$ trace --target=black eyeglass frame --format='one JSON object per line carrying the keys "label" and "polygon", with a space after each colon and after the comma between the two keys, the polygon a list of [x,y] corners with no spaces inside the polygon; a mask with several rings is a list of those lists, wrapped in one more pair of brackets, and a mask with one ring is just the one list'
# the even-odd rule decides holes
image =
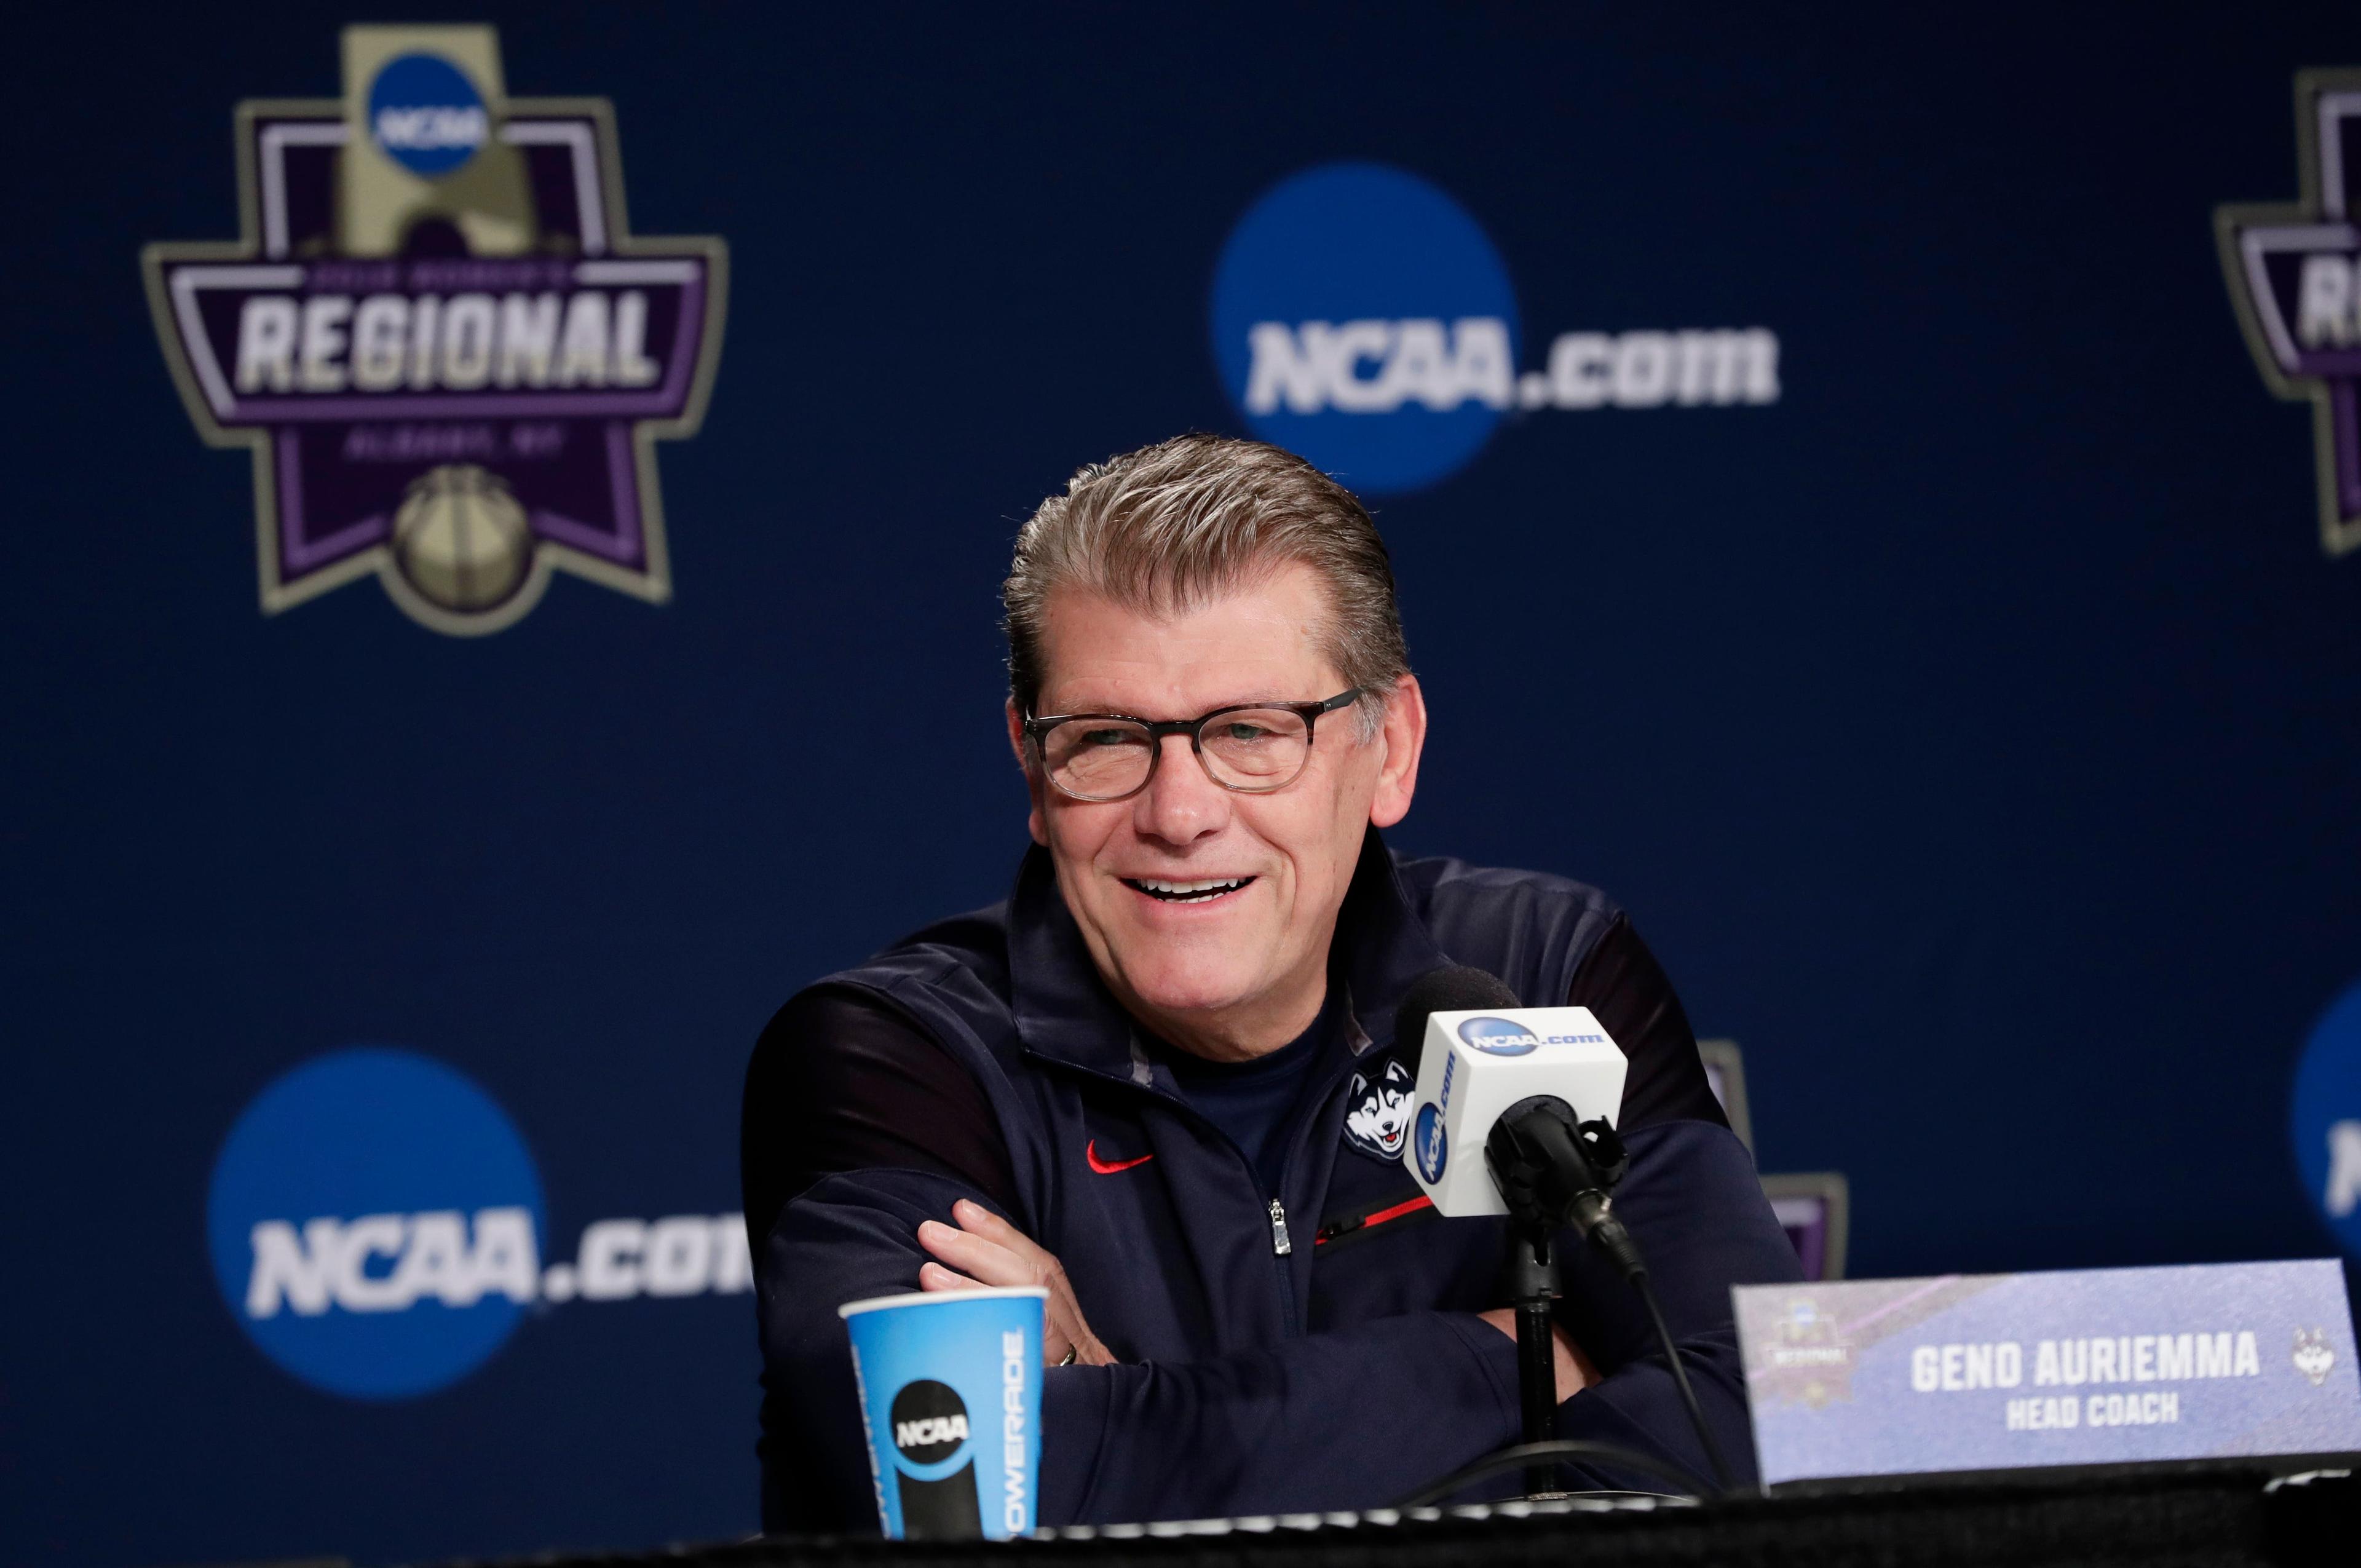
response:
{"label": "black eyeglass frame", "polygon": [[[1211,783],[1237,794],[1267,794],[1286,788],[1301,776],[1316,740],[1317,718],[1349,706],[1364,694],[1365,688],[1355,686],[1325,700],[1308,702],[1259,701],[1231,705],[1187,720],[1151,720],[1126,714],[1090,712],[1026,718],[1022,726],[1047,780],[1065,796],[1093,804],[1109,804],[1131,798],[1152,784],[1163,754],[1162,740],[1170,735],[1187,735],[1198,763]],[[1061,784],[1049,768],[1044,749],[1048,734],[1060,725],[1088,719],[1115,720],[1144,728],[1149,737],[1149,768],[1139,784],[1118,796],[1082,795]],[[1228,783],[1214,775],[1202,752],[1203,726],[1228,714],[1249,711],[1292,712],[1306,725],[1304,765],[1284,781],[1266,786],[1244,786]]]}

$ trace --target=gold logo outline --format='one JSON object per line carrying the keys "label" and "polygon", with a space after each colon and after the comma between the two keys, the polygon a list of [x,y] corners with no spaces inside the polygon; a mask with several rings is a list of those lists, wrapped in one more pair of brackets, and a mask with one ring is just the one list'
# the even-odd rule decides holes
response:
{"label": "gold logo outline", "polygon": [[454,636],[482,636],[506,629],[537,607],[554,571],[563,570],[649,603],[669,602],[672,585],[655,443],[693,437],[701,426],[719,367],[728,297],[728,246],[719,236],[642,236],[632,233],[625,203],[616,118],[610,100],[594,96],[511,96],[505,98],[505,118],[587,118],[592,126],[609,257],[669,258],[686,249],[702,256],[708,278],[701,334],[686,403],[676,419],[631,421],[639,506],[647,560],[645,572],[632,572],[546,537],[536,542],[527,579],[508,599],[484,613],[458,613],[427,600],[410,585],[394,563],[390,542],[381,542],[291,584],[280,580],[278,480],[272,466],[273,426],[226,427],[217,422],[188,360],[164,283],[167,263],[281,260],[265,254],[256,151],[258,121],[268,118],[343,121],[344,101],[321,98],[253,98],[238,101],[233,117],[239,210],[239,239],[150,242],[141,247],[140,263],[150,314],[179,395],[202,440],[213,448],[249,450],[253,476],[258,598],[263,614],[270,617],[373,574],[401,610],[432,630]]}

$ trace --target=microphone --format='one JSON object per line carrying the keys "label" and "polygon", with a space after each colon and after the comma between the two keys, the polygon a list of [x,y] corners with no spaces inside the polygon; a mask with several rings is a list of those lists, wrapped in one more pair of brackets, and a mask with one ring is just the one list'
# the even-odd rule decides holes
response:
{"label": "microphone", "polygon": [[1550,1305],[1557,1291],[1550,1237],[1569,1227],[1607,1255],[1644,1303],[1684,1406],[1720,1486],[1729,1486],[1730,1472],[1694,1392],[1635,1241],[1611,1210],[1610,1193],[1629,1165],[1616,1125],[1628,1070],[1627,1058],[1587,1007],[1526,1008],[1499,979],[1481,970],[1456,965],[1431,971],[1411,984],[1397,1014],[1396,1048],[1417,1042],[1418,1061],[1407,1160],[1414,1179],[1444,1217],[1505,1215],[1510,1218],[1511,1293],[1515,1297],[1521,1398],[1529,1494],[1545,1496],[1554,1466],[1533,1444],[1553,1445],[1555,1407]]}
{"label": "microphone", "polygon": [[1624,1157],[1614,1130],[1629,1066],[1623,1054],[1588,1009],[1580,1007],[1524,1008],[1503,981],[1479,969],[1453,967],[1432,971],[1412,983],[1398,1012],[1396,1042],[1419,1052],[1408,1163],[1422,1189],[1445,1217],[1512,1214],[1530,1198],[1536,1207],[1518,1218],[1590,1234],[1606,1211],[1606,1194],[1621,1174]]}

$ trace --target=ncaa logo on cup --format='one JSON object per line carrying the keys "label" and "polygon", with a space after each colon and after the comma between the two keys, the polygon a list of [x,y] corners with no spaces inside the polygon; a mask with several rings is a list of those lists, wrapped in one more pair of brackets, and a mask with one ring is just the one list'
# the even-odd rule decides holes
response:
{"label": "ncaa logo on cup", "polygon": [[940,1467],[957,1457],[970,1438],[969,1416],[962,1398],[950,1386],[932,1379],[920,1379],[905,1386],[895,1397],[890,1409],[896,1454],[914,1467]]}
{"label": "ncaa logo on cup", "polygon": [[2291,1094],[2290,1130],[2297,1167],[2312,1202],[2347,1255],[2361,1259],[2361,983],[2356,983],[2333,1003],[2315,1025],[2302,1052]]}
{"label": "ncaa logo on cup", "polygon": [[1413,1133],[1413,1147],[1421,1173],[1429,1184],[1439,1181],[1447,1165],[1447,1135],[1442,1113],[1436,1105],[1429,1103],[1421,1107],[1417,1114]]}
{"label": "ncaa logo on cup", "polygon": [[1450,477],[1478,455],[1510,410],[1631,410],[1771,404],[1779,399],[1777,335],[1764,327],[1570,331],[1553,339],[1543,365],[1518,373],[1521,329],[1507,268],[1482,228],[1450,195],[1424,179],[1379,163],[1325,163],[1286,179],[1253,203],[1231,232],[1215,267],[1209,314],[1214,363],[1233,406],[1257,436],[1297,452],[1361,492],[1381,495],[1416,490]]}
{"label": "ncaa logo on cup", "polygon": [[1471,1047],[1495,1056],[1521,1056],[1532,1052],[1541,1043],[1538,1037],[1523,1025],[1498,1017],[1485,1016],[1464,1020],[1456,1028],[1461,1039]]}
{"label": "ncaa logo on cup", "polygon": [[547,1218],[540,1179],[526,1145],[501,1107],[467,1077],[429,1057],[395,1047],[365,1046],[337,1049],[296,1067],[263,1089],[235,1123],[214,1166],[207,1207],[207,1250],[223,1300],[253,1344],[281,1369],[318,1390],[370,1401],[412,1398],[449,1386],[489,1360],[525,1317],[560,1303],[742,1293],[752,1288],[752,1264],[740,1213],[595,1219],[583,1229],[574,1259],[543,1264]]}

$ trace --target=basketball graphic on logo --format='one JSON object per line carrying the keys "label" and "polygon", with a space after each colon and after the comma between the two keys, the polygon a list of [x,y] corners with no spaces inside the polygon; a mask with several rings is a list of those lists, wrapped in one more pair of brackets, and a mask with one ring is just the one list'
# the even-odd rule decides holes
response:
{"label": "basketball graphic on logo", "polygon": [[477,465],[443,465],[413,480],[396,515],[392,537],[393,555],[404,578],[433,604],[458,612],[484,611],[504,601],[524,583],[533,556],[533,537],[523,510],[497,476]]}

